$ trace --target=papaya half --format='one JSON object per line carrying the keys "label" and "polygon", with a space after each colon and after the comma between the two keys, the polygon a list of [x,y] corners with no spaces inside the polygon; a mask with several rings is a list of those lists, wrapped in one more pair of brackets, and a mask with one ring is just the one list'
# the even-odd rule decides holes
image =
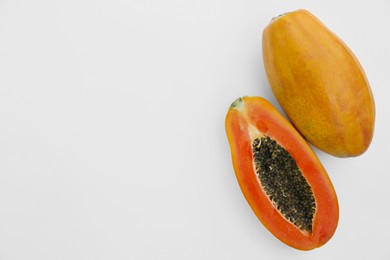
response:
{"label": "papaya half", "polygon": [[233,102],[227,113],[225,124],[235,173],[243,194],[256,216],[271,233],[287,245],[300,250],[310,250],[322,246],[334,235],[338,222],[339,210],[337,197],[332,184],[324,168],[309,145],[291,124],[265,99],[258,97],[242,97]]}
{"label": "papaya half", "polygon": [[264,64],[269,83],[276,98],[289,119],[298,130],[308,141],[321,150],[334,156],[341,157],[350,157],[360,155],[366,151],[370,144],[373,136],[375,120],[375,109],[374,100],[371,89],[363,68],[356,57],[343,41],[326,27],[322,22],[309,12],[305,10],[297,10],[274,18],[264,30],[262,47]]}

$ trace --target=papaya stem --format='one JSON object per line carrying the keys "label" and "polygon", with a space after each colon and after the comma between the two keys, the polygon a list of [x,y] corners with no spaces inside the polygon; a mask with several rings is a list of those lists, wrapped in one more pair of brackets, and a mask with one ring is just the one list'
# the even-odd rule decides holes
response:
{"label": "papaya stem", "polygon": [[272,18],[270,22],[271,22],[280,17],[289,13],[290,12],[285,12],[287,13],[283,13],[277,16]]}
{"label": "papaya stem", "polygon": [[237,109],[241,108],[243,104],[241,103],[243,103],[243,99],[240,97],[236,99],[231,105],[232,108],[237,108]]}

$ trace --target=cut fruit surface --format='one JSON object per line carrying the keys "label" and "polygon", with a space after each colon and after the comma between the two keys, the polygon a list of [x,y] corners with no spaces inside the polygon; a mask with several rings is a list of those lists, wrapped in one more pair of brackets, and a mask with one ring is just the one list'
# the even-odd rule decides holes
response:
{"label": "cut fruit surface", "polygon": [[226,116],[226,130],[231,150],[234,169],[241,189],[245,197],[255,214],[268,230],[280,240],[290,246],[302,250],[310,250],[323,245],[331,238],[337,227],[339,211],[337,197],[332,184],[324,168],[308,144],[292,125],[265,99],[258,97],[242,97],[233,102]]}

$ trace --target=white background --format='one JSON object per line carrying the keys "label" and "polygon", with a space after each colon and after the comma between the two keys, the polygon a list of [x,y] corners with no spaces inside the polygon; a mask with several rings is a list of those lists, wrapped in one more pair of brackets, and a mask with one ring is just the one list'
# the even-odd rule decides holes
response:
{"label": "white background", "polygon": [[[247,0],[237,1],[215,0],[190,1],[176,0],[95,0],[0,0],[0,259],[56,260],[61,259],[363,259],[390,260],[389,186],[390,102],[390,1],[277,1]],[[341,159],[316,151],[328,172],[337,192],[340,205],[340,221],[335,236],[324,246],[311,252],[301,252],[284,245],[266,230],[251,211],[240,190],[234,175],[224,125],[225,116],[230,103],[241,95],[259,95],[268,99],[279,108],[269,88],[262,61],[261,46],[262,31],[273,16],[301,8],[309,9],[348,44],[360,60],[370,81],[376,102],[377,116],[375,135],[370,149],[359,158]]]}

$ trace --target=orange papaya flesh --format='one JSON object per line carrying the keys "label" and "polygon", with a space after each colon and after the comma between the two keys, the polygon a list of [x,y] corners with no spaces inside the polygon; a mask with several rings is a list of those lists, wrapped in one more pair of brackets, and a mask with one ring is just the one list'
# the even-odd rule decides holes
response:
{"label": "orange papaya flesh", "polygon": [[244,97],[236,100],[229,109],[226,118],[226,131],[231,150],[233,166],[239,184],[244,196],[257,217],[272,234],[287,245],[300,250],[310,250],[322,246],[334,235],[338,222],[339,211],[337,197],[332,184],[324,168],[309,145],[290,123],[265,99],[258,97]]}
{"label": "orange papaya flesh", "polygon": [[375,120],[375,106],[371,88],[364,71],[357,58],[344,42],[332,32],[317,18],[306,10],[298,10],[275,17],[263,31],[263,58],[265,70],[272,90],[276,98],[288,117],[301,134],[311,143],[322,151],[338,157],[349,157],[361,155],[368,149],[373,136]]}

